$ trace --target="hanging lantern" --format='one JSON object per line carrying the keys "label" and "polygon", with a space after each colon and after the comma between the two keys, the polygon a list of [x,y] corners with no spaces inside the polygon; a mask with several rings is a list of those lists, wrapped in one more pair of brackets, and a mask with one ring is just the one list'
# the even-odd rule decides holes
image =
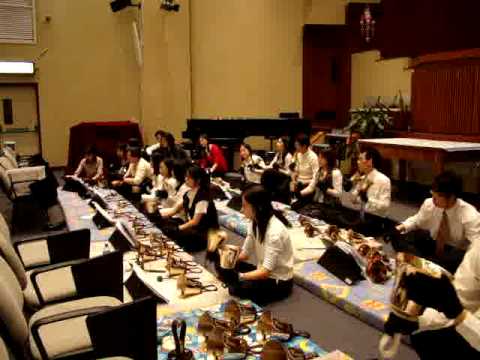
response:
{"label": "hanging lantern", "polygon": [[375,26],[375,21],[372,16],[371,13],[369,5],[367,4],[360,18],[360,24],[361,32],[362,36],[368,44],[371,41],[374,36]]}

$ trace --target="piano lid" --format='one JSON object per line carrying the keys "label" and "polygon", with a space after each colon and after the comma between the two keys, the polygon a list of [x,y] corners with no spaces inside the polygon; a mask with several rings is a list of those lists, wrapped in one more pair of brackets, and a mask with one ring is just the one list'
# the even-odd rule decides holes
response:
{"label": "piano lid", "polygon": [[186,131],[182,132],[182,137],[196,141],[200,134],[206,133],[210,138],[223,138],[238,139],[242,142],[244,138],[251,136],[277,137],[284,136],[294,136],[298,134],[303,133],[310,135],[311,131],[311,124],[310,120],[297,118],[293,119],[285,118],[232,118],[212,119],[198,118],[196,119],[187,119],[187,127]]}

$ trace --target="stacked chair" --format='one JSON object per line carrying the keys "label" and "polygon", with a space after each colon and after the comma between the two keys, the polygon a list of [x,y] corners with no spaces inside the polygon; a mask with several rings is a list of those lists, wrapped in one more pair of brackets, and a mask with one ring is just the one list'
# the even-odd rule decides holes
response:
{"label": "stacked chair", "polygon": [[0,338],[0,359],[10,359],[2,355],[8,349],[14,355],[13,359],[96,359],[112,357],[124,357],[134,359],[156,359],[156,301],[151,298],[146,298],[123,305],[123,258],[121,253],[115,252],[89,259],[90,235],[89,230],[82,230],[29,240],[13,244],[7,227],[7,232],[3,230],[4,219],[0,216]]}
{"label": "stacked chair", "polygon": [[46,165],[28,166],[23,167],[19,166],[15,152],[10,147],[6,146],[0,151],[0,178],[4,189],[8,197],[13,201],[26,196],[31,195],[30,185],[35,182],[44,179],[46,176]]}

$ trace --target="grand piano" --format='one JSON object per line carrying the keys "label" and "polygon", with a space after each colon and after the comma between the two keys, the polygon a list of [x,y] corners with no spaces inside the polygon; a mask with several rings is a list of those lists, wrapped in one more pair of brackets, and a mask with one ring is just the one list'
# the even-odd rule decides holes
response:
{"label": "grand piano", "polygon": [[197,142],[198,138],[200,134],[207,134],[211,140],[220,140],[225,139],[237,143],[241,143],[246,137],[253,136],[263,136],[268,139],[275,138],[282,136],[287,136],[291,137],[301,133],[310,135],[311,131],[311,124],[309,120],[303,119],[279,118],[247,118],[243,119],[239,118],[231,119],[187,119],[187,130],[181,133],[184,139],[190,139],[193,143]]}
{"label": "grand piano", "polygon": [[233,163],[233,152],[248,136],[263,136],[271,141],[271,148],[274,139],[283,136],[292,138],[301,133],[310,135],[311,131],[311,124],[310,120],[295,118],[239,118],[217,119],[198,119],[187,119],[187,130],[182,132],[182,138],[191,140],[191,144],[187,148],[193,149],[198,142],[199,135],[203,134],[207,134],[211,142],[218,144],[224,149],[230,168]]}

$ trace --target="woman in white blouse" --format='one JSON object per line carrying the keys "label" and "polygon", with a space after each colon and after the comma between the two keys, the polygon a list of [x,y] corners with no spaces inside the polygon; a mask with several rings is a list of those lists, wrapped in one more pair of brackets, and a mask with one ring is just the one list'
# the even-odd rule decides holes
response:
{"label": "woman in white blouse", "polygon": [[292,161],[292,155],[289,150],[288,145],[288,141],[284,138],[278,138],[275,143],[276,151],[275,155],[273,159],[267,167],[281,172],[289,176],[291,172],[290,169],[290,165]]}
{"label": "woman in white blouse", "polygon": [[336,166],[336,155],[334,151],[330,150],[320,152],[318,156],[319,168],[317,185],[319,196],[318,201],[329,206],[335,206],[340,205],[340,198],[342,194],[342,185],[343,177],[341,171]]}
{"label": "woman in white blouse", "polygon": [[278,138],[275,145],[276,147],[276,152],[274,157],[263,173],[261,179],[261,183],[272,195],[272,200],[290,205],[291,199],[291,190],[290,192],[291,174],[290,165],[292,161],[292,155],[289,151],[288,144],[288,140],[284,138]]}
{"label": "woman in white blouse", "polygon": [[261,180],[261,177],[266,166],[262,158],[259,156],[253,153],[251,146],[248,144],[244,143],[240,145],[240,151],[241,167],[242,167],[245,180],[248,183],[253,183],[260,184]]}
{"label": "woman in white blouse", "polygon": [[158,180],[156,181],[156,185],[157,189],[156,194],[161,200],[161,205],[167,206],[169,202],[168,200],[173,197],[176,193],[178,182],[173,173],[174,160],[170,159],[163,159],[160,163]]}
{"label": "woman in white blouse", "polygon": [[292,191],[297,199],[297,201],[292,204],[292,209],[298,210],[312,202],[314,200],[319,168],[318,158],[314,151],[310,147],[310,140],[308,136],[304,135],[299,135],[295,141],[295,146],[296,152],[294,156],[290,167],[292,170]]}
{"label": "woman in white blouse", "polygon": [[188,162],[181,160],[174,160],[172,170],[173,177],[175,180],[176,185],[168,195],[168,198],[164,200],[159,207],[159,211],[160,215],[167,214],[173,211],[173,208],[180,207],[180,211],[174,214],[173,217],[175,219],[180,223],[186,221],[186,215],[182,208],[184,195],[190,190],[190,188],[185,181]]}
{"label": "woman in white blouse", "polygon": [[[172,208],[160,212],[163,219],[162,231],[186,251],[194,252],[204,250],[207,245],[207,236],[209,229],[218,229],[218,217],[215,205],[210,195],[210,178],[202,168],[196,166],[192,166],[187,169],[186,176],[186,182],[190,189],[183,197],[183,202],[177,204]],[[186,221],[182,222],[177,219],[169,219],[182,211],[186,214]]]}
{"label": "woman in white blouse", "polygon": [[154,198],[160,199],[160,206],[167,206],[168,199],[176,193],[177,179],[173,175],[173,166],[174,164],[172,159],[165,159],[161,160],[161,156],[157,153],[152,153],[151,162],[154,174],[152,183],[152,187],[149,194],[142,195],[142,199],[146,200]]}
{"label": "woman in white blouse", "polygon": [[[229,293],[240,298],[247,298],[259,304],[264,304],[282,299],[288,296],[291,292],[293,284],[293,248],[287,227],[288,222],[281,213],[274,210],[272,206],[270,193],[260,185],[253,185],[246,189],[242,196],[242,203],[244,215],[251,221],[245,241],[235,270],[224,270],[217,266],[221,277],[229,286]],[[249,259],[256,258],[256,265],[246,263]]]}

